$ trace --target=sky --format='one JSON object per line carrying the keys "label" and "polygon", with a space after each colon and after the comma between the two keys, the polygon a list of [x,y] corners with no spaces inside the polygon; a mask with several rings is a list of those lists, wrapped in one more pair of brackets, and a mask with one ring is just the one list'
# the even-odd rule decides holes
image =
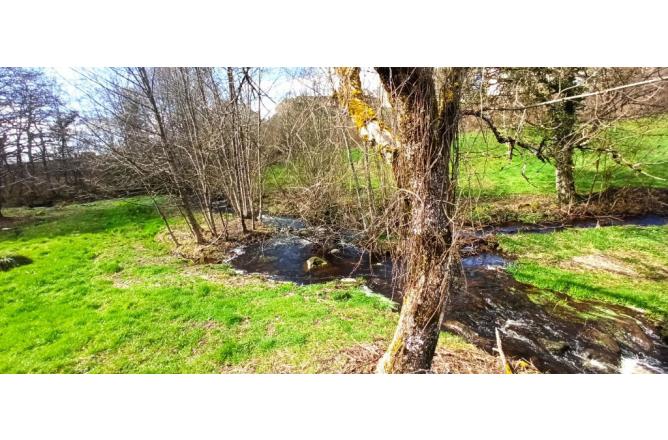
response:
{"label": "sky", "polygon": [[[261,87],[268,97],[263,99],[261,113],[264,118],[272,116],[278,104],[287,97],[305,94],[310,95],[332,95],[334,84],[330,69],[321,67],[312,68],[308,67],[298,68],[276,67],[274,68],[262,68],[261,75]],[[81,110],[86,97],[80,85],[85,80],[80,72],[86,68],[68,67],[53,67],[45,69],[47,73],[55,78],[60,84],[67,100],[73,109]],[[364,89],[371,94],[378,95],[382,93],[379,79],[373,68],[363,67],[361,77]]]}

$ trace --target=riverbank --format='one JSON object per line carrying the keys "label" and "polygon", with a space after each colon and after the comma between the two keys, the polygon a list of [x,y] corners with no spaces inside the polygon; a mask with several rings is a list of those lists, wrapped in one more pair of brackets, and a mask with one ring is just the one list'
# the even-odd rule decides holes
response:
{"label": "riverbank", "polygon": [[[174,255],[164,241],[155,239],[164,231],[161,220],[148,200],[134,198],[48,208],[6,210],[7,215],[23,218],[20,223],[14,222],[0,233],[0,255],[22,255],[32,262],[0,273],[0,373],[168,373],[275,372],[307,373],[347,371],[348,354],[365,344],[385,344],[391,337],[398,317],[387,300],[367,293],[357,285],[331,283],[302,286],[249,275],[237,275],[224,264],[197,264]],[[482,355],[491,369],[483,370],[472,366],[472,372],[492,372],[495,358],[458,339],[444,337],[441,346]],[[452,371],[461,371],[461,356],[452,359]]]}
{"label": "riverbank", "polygon": [[[636,228],[668,227],[668,218],[655,215],[621,218],[610,217],[575,221],[570,224],[517,224],[462,231],[466,245],[462,247],[463,278],[449,299],[443,328],[460,336],[491,354],[496,353],[496,331],[500,333],[509,354],[518,358],[528,359],[542,370],[556,373],[601,372],[619,372],[632,363],[636,371],[661,372],[668,370],[668,353],[661,316],[644,309],[600,295],[574,297],[548,286],[538,286],[512,278],[512,271],[520,262],[499,244],[506,236],[523,235],[557,236],[562,232],[595,229],[605,236],[605,230],[632,231]],[[401,292],[392,288],[393,262],[386,256],[368,253],[346,240],[346,232],[337,239],[319,237],[319,229],[301,225],[278,231],[261,242],[238,246],[231,254],[229,261],[234,268],[245,273],[259,273],[276,279],[308,284],[339,280],[343,282],[361,282],[394,301],[401,303]],[[283,218],[271,218],[273,222],[286,223],[296,221]],[[319,261],[318,266],[308,267],[311,260]],[[630,236],[628,246],[635,245]],[[651,287],[661,289],[661,285]]]}
{"label": "riverbank", "polygon": [[[304,237],[271,233],[271,222],[249,241],[240,236],[228,243],[197,247],[184,242],[174,249],[157,213],[147,199],[135,198],[56,207],[8,211],[21,222],[9,222],[0,235],[0,254],[25,257],[29,263],[0,272],[0,322],[5,330],[0,336],[0,370],[6,372],[369,372],[391,336],[397,319],[395,305],[368,289],[379,287],[372,282],[335,271],[304,284],[281,281],[281,276],[240,274],[223,261],[241,244],[248,263],[255,266],[259,255],[265,271],[277,258],[284,270],[294,263],[294,276],[301,277],[312,243]],[[507,355],[518,372],[527,371],[521,359],[528,359],[543,371],[563,372],[628,370],[661,371],[666,353],[660,340],[666,309],[665,249],[668,226],[630,226],[596,227],[595,221],[586,228],[552,229],[547,233],[496,234],[496,248],[464,258],[467,288],[453,297],[434,366],[434,372],[499,372],[494,333],[499,328]],[[338,246],[339,269],[351,269],[345,256],[358,255],[354,248]],[[378,279],[382,264],[368,267]],[[279,240],[279,246],[272,248],[272,240]],[[303,247],[294,254],[295,243]]]}

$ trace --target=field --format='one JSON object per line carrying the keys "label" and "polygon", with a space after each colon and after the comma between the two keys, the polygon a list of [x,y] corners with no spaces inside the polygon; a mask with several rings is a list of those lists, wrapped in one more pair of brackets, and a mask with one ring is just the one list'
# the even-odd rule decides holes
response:
{"label": "field", "polygon": [[[223,264],[196,264],[174,256],[168,245],[159,239],[164,226],[148,199],[135,198],[47,208],[5,210],[4,214],[15,219],[0,231],[0,257],[9,257],[0,274],[0,372],[15,373],[95,372],[99,373],[336,372],[345,371],[346,352],[362,346],[382,347],[390,338],[398,316],[387,301],[377,296],[369,296],[356,286],[333,283],[303,286],[236,274]],[[668,227],[621,227],[570,230],[548,234],[523,234],[499,237],[501,249],[517,259],[509,270],[519,280],[546,289],[562,291],[578,298],[593,298],[642,308],[662,320],[668,316]],[[499,204],[511,203],[504,213],[525,221],[545,220],[545,207],[553,203],[553,168],[521,153],[508,162],[504,148],[480,133],[469,133],[463,136],[464,165],[462,190],[479,202],[474,214],[480,222],[499,220]],[[609,134],[618,137],[627,157],[643,162],[652,174],[667,177],[668,127],[665,119],[658,119],[641,143],[633,134],[635,122],[626,122]],[[666,187],[666,181],[637,175],[619,165],[608,166],[602,177],[595,173],[596,157],[582,154],[577,157],[577,188],[582,192],[604,189],[604,185]],[[483,357],[473,346],[445,333],[440,346]],[[286,179],[280,166],[272,170]],[[639,147],[650,153],[638,158]],[[521,204],[526,208],[520,215],[516,205]]]}
{"label": "field", "polygon": [[641,227],[631,226],[582,229],[578,228],[553,233],[508,235],[499,237],[502,250],[519,258],[509,269],[516,279],[544,289],[556,290],[581,299],[594,299],[627,305],[645,310],[662,320],[668,320],[668,226]]}
{"label": "field", "polygon": [[[606,131],[604,138],[612,143],[630,163],[642,164],[642,169],[648,174],[662,178],[658,179],[634,172],[627,167],[618,165],[607,155],[600,156],[596,153],[576,151],[574,159],[576,187],[579,193],[597,192],[610,187],[645,187],[668,188],[668,116],[659,117],[620,122]],[[462,150],[464,154],[462,160],[462,188],[465,194],[490,199],[512,196],[546,195],[552,197],[555,191],[554,176],[554,168],[551,164],[542,162],[524,150],[516,149],[512,161],[507,160],[507,146],[498,144],[491,133],[472,131],[462,135]]]}
{"label": "field", "polygon": [[[124,201],[108,201],[33,211],[28,221],[36,221],[0,235],[0,254],[26,256],[33,261],[0,274],[0,372],[208,372],[233,371],[240,365],[247,371],[316,371],[336,367],[324,361],[342,347],[389,336],[396,316],[386,302],[366,295],[357,289],[326,286],[298,287],[288,283],[277,284],[258,279],[233,277],[225,266],[207,265],[196,266],[172,256],[155,238],[162,225],[151,205],[140,199]],[[25,210],[8,214],[26,214]]]}
{"label": "field", "polygon": [[[271,372],[342,372],[347,358],[341,352],[367,344],[384,345],[389,341],[398,317],[388,300],[378,296],[369,296],[357,287],[331,283],[299,287],[294,284],[269,281],[258,277],[235,275],[226,265],[206,264],[197,265],[173,256],[166,245],[155,239],[163,225],[148,199],[137,198],[51,208],[6,210],[8,214],[22,221],[0,232],[0,256],[21,256],[17,262],[32,261],[0,273],[0,373],[170,373]],[[486,355],[456,337],[444,334],[441,344],[466,354]]]}

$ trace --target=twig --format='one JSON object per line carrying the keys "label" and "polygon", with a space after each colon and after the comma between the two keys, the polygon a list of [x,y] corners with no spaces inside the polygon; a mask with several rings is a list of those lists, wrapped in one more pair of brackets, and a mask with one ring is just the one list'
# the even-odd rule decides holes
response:
{"label": "twig", "polygon": [[499,353],[502,364],[502,373],[507,374],[513,374],[512,370],[509,364],[507,363],[505,355],[503,351],[502,346],[500,335],[498,328],[495,328],[496,343],[497,345],[496,351]]}

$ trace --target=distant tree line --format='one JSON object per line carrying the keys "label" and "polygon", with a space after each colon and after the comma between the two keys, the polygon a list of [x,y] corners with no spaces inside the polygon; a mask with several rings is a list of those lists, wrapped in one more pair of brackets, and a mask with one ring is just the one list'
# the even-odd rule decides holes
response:
{"label": "distant tree line", "polygon": [[77,146],[75,138],[76,125],[79,116],[76,112],[68,109],[61,99],[56,82],[38,69],[12,68],[0,68],[0,209],[7,204],[22,204],[31,205],[50,202],[70,196],[84,189],[84,177],[82,167],[83,158]]}

